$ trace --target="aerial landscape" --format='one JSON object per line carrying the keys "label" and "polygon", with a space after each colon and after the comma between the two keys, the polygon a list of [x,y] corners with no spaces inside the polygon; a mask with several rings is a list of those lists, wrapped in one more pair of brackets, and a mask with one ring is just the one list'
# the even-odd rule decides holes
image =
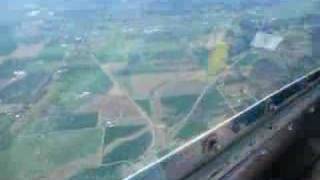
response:
{"label": "aerial landscape", "polygon": [[163,156],[190,140],[243,110],[279,88],[320,66],[320,0],[302,1],[298,0],[133,0],[11,0],[0,3],[0,179],[11,180],[63,179],[76,180],[115,180],[122,179]]}

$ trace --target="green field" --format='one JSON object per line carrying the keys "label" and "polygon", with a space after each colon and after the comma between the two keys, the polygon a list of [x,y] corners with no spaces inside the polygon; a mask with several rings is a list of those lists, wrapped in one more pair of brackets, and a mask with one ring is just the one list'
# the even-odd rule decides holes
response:
{"label": "green field", "polygon": [[49,173],[56,168],[60,167],[65,164],[74,160],[80,159],[96,153],[101,143],[102,133],[101,129],[92,129],[88,130],[85,130],[61,133],[57,133],[19,137],[15,139],[8,150],[0,152],[0,179],[26,180],[37,179]]}
{"label": "green field", "polygon": [[83,66],[76,66],[72,67],[65,73],[64,73],[59,81],[59,83],[63,84],[65,88],[64,90],[69,91],[74,91],[78,92],[89,91],[93,93],[105,93],[107,89],[111,87],[111,82],[109,79],[103,72],[100,68],[96,66],[85,65]]}
{"label": "green field", "polygon": [[36,96],[41,94],[38,93],[41,88],[40,86],[49,80],[49,76],[47,73],[43,72],[37,72],[39,73],[35,73],[29,74],[24,78],[11,84],[0,91],[0,99],[5,103],[30,103]]}
{"label": "green field", "polygon": [[114,165],[110,166],[103,166],[95,168],[89,169],[85,169],[70,178],[69,180],[117,180],[121,179],[122,175],[120,169],[120,165]]}
{"label": "green field", "polygon": [[111,88],[112,84],[110,80],[99,67],[87,65],[79,66],[70,67],[67,72],[63,73],[59,80],[56,82],[49,92],[50,102],[57,105],[68,107],[72,107],[77,106],[81,104],[82,100],[79,95],[84,92],[88,92],[92,94],[102,94],[107,92]]}
{"label": "green field", "polygon": [[106,130],[104,139],[105,145],[107,145],[111,143],[117,139],[120,138],[129,136],[138,132],[144,128],[146,126],[142,125],[129,125],[127,126],[123,126],[107,127]]}
{"label": "green field", "polygon": [[96,127],[98,119],[98,117],[97,113],[91,112],[93,113],[79,113],[77,114],[65,112],[62,109],[61,112],[59,111],[51,115],[51,114],[46,118],[41,118],[38,120],[33,121],[25,130],[24,133],[30,134],[31,133],[41,133],[57,131],[72,130],[76,130],[86,128],[92,128]]}
{"label": "green field", "polygon": [[171,110],[170,111],[167,116],[168,117],[163,118],[162,120],[170,126],[175,124],[177,123],[190,111],[198,96],[199,95],[182,95],[184,96],[166,97],[165,97],[161,99],[161,103],[167,108]]}
{"label": "green field", "polygon": [[106,164],[121,161],[132,161],[136,160],[143,154],[150,144],[152,140],[152,136],[150,132],[145,132],[145,133],[132,140],[126,142],[120,145],[115,148],[109,153],[105,155],[103,159],[103,163]]}
{"label": "green field", "polygon": [[214,122],[217,123],[215,117],[226,114],[227,116],[230,112],[230,108],[226,105],[224,100],[223,98],[217,90],[216,88],[211,88],[205,95],[194,112],[191,116],[188,122],[177,132],[176,137],[179,138],[184,139],[188,139],[197,135],[198,135],[208,129],[208,123]]}
{"label": "green field", "polygon": [[181,96],[165,97],[161,99],[161,103],[165,106],[169,108],[174,110],[173,115],[175,116],[179,116],[177,115],[188,113],[191,108],[193,104],[196,100],[198,96],[199,95],[183,95]]}
{"label": "green field", "polygon": [[0,77],[3,78],[9,78],[13,77],[13,72],[17,70],[24,70],[26,66],[30,63],[28,60],[24,60],[20,61],[12,59],[10,59],[0,64]]}
{"label": "green field", "polygon": [[214,111],[223,110],[227,107],[223,98],[219,92],[218,92],[216,88],[211,88],[204,96],[201,101],[199,106],[201,109],[201,111],[207,112]]}
{"label": "green field", "polygon": [[95,50],[94,49],[94,53],[97,59],[101,62],[120,62],[118,61],[127,62],[128,60],[128,55],[135,47],[136,42],[134,41],[129,40],[126,36],[116,24],[114,24],[114,25],[106,35],[103,39],[104,42],[102,46]]}
{"label": "green field", "polygon": [[186,55],[185,54],[186,44],[182,44],[182,43],[170,40],[166,40],[168,41],[155,41],[144,44],[144,47],[142,53],[144,58],[151,59],[160,60],[158,59],[167,60],[174,60],[172,59],[179,60]]}
{"label": "green field", "polygon": [[14,51],[17,47],[17,43],[14,36],[14,29],[7,26],[1,26],[0,24],[0,56],[4,55],[8,55]]}
{"label": "green field", "polygon": [[0,65],[0,78],[12,78],[14,74],[13,73],[18,70],[22,71],[26,71],[28,73],[37,73],[42,72],[51,73],[59,67],[59,62],[44,62],[43,60],[37,59],[33,59],[28,58],[24,59],[18,59],[20,60],[14,59],[8,59],[1,64]]}
{"label": "green field", "polygon": [[57,44],[53,44],[55,45],[47,45],[40,53],[37,58],[42,60],[46,62],[51,61],[62,61],[65,55],[65,53],[66,49]]}
{"label": "green field", "polygon": [[12,136],[11,131],[10,133],[10,128],[14,121],[13,117],[10,116],[6,114],[0,114],[0,152],[8,148],[10,144],[13,137]]}
{"label": "green field", "polygon": [[250,51],[249,51],[239,62],[239,66],[240,68],[244,66],[247,67],[253,66],[256,63],[260,60],[262,59],[259,57],[258,53]]}
{"label": "green field", "polygon": [[208,131],[208,126],[206,122],[202,121],[194,122],[196,121],[190,121],[186,123],[182,129],[177,133],[176,138],[185,139],[189,139],[206,131],[207,129]]}
{"label": "green field", "polygon": [[62,117],[64,118],[57,118],[56,121],[56,129],[59,130],[71,130],[85,128],[91,128],[96,127],[98,119],[98,114],[96,113],[81,113],[77,114],[66,114],[63,116]]}
{"label": "green field", "polygon": [[152,112],[151,111],[151,105],[149,100],[147,99],[143,99],[145,100],[135,100],[136,103],[150,116]]}
{"label": "green field", "polygon": [[194,49],[192,53],[193,53],[193,55],[197,61],[198,61],[202,68],[207,69],[208,67],[208,59],[210,54],[209,50],[208,50],[205,48],[196,48],[198,49]]}

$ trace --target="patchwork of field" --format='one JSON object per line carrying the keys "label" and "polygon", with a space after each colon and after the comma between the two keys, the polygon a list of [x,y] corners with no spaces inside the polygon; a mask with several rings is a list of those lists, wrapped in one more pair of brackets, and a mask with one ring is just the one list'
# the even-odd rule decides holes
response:
{"label": "patchwork of field", "polygon": [[88,129],[90,130],[85,130],[69,132],[64,132],[44,134],[40,134],[24,136],[20,136],[13,141],[10,147],[4,151],[1,151],[0,155],[1,171],[0,179],[38,179],[46,176],[56,169],[60,166],[75,160],[85,158],[98,152],[101,141],[102,133],[101,129]]}
{"label": "patchwork of field", "polygon": [[229,117],[231,117],[234,113],[224,97],[217,89],[216,87],[212,87],[206,92],[201,100],[194,110],[191,113],[188,119],[184,119],[184,123],[180,123],[175,130],[176,138],[181,139],[189,139],[192,137],[199,135],[220,122],[225,120]]}
{"label": "patchwork of field", "polygon": [[[9,1],[10,7],[22,8],[4,18],[0,17],[0,179],[13,180],[69,179],[74,180],[120,180],[169,153],[173,150],[243,110],[275,90],[319,66],[319,19],[320,15],[314,7],[319,7],[320,1],[251,1],[249,5],[243,0],[224,1],[216,0],[214,4],[207,1],[178,2],[138,1],[114,2],[107,5],[97,1],[78,1],[75,9],[73,1],[35,1],[30,4],[21,4],[14,1]],[[258,47],[251,45],[258,33],[267,37],[281,39],[275,48],[268,49],[265,42],[260,42]]]}
{"label": "patchwork of field", "polygon": [[[149,98],[154,92],[159,91],[164,91],[163,94],[169,94],[165,96],[170,96],[170,93],[174,96],[190,94],[198,94],[203,88],[207,78],[206,71],[202,70],[195,70],[197,71],[174,72],[154,73],[150,73],[138,74],[127,76],[119,76],[120,85],[121,83],[135,99],[142,99]],[[183,87],[189,85],[189,87]]]}
{"label": "patchwork of field", "polygon": [[121,175],[123,174],[122,171],[123,169],[128,168],[124,162],[124,166],[123,164],[119,164],[107,166],[101,166],[96,168],[92,168],[83,170],[79,173],[71,177],[70,180],[82,180],[101,179],[108,179],[113,180],[120,179],[124,176]]}
{"label": "patchwork of field", "polygon": [[42,43],[38,43],[29,45],[23,45],[25,44],[18,45],[17,49],[10,54],[5,56],[0,56],[0,62],[4,61],[6,59],[22,59],[37,57],[44,47],[45,45],[45,43],[41,42]]}

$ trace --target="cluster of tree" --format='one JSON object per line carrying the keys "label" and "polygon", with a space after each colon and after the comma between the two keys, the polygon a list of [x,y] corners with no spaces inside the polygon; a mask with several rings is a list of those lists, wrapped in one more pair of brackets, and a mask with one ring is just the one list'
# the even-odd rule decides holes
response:
{"label": "cluster of tree", "polygon": [[229,44],[231,45],[230,52],[230,56],[233,56],[245,51],[249,49],[250,47],[251,42],[259,29],[260,28],[260,24],[256,21],[252,20],[252,18],[247,17],[243,17],[239,22],[240,32],[235,32],[235,30],[229,30],[227,35],[228,41],[232,41]]}

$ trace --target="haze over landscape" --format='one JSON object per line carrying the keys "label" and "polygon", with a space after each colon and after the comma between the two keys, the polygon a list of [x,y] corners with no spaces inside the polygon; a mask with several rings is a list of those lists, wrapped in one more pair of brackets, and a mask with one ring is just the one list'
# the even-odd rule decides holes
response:
{"label": "haze over landscape", "polygon": [[176,148],[234,115],[295,79],[319,67],[320,29],[320,0],[314,0],[134,0],[11,0],[0,2],[0,179],[12,180],[62,179],[79,180],[122,179],[169,153]]}

